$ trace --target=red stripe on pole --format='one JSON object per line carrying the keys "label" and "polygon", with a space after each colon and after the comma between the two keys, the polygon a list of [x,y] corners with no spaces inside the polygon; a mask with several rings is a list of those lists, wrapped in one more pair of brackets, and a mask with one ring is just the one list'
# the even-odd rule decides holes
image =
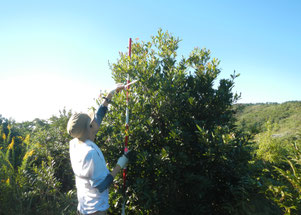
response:
{"label": "red stripe on pole", "polygon": [[[125,131],[125,140],[124,149],[124,153],[127,153],[128,151],[128,142],[129,138],[128,133],[129,126],[128,122],[126,122]],[[123,170],[123,190],[125,196],[126,186],[126,175],[127,171],[125,167]],[[127,87],[126,97],[127,113],[128,111],[129,95],[129,84]],[[132,40],[130,37],[129,42],[129,56],[131,59],[131,46]],[[131,83],[130,82],[129,77],[129,73],[127,76],[127,84]]]}
{"label": "red stripe on pole", "polygon": [[126,180],[126,169],[123,169],[123,183],[124,181],[123,186],[123,190],[125,196],[126,186],[126,182],[125,184]]}

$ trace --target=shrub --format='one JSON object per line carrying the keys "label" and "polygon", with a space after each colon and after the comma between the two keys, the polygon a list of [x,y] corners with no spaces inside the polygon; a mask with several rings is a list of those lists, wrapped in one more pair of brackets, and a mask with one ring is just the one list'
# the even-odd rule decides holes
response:
{"label": "shrub", "polygon": [[[125,82],[127,72],[132,79],[140,80],[130,90],[131,96],[129,106],[130,113],[129,146],[134,152],[135,156],[128,167],[127,183],[128,209],[129,214],[214,214],[218,213],[227,214],[234,210],[237,203],[245,195],[249,181],[246,171],[247,162],[250,157],[245,145],[246,141],[233,133],[233,113],[231,106],[238,99],[238,95],[231,92],[237,75],[233,74],[230,79],[221,79],[218,86],[214,89],[214,82],[220,72],[218,59],[211,59],[210,50],[195,48],[188,57],[179,59],[176,54],[180,40],[166,32],[159,30],[158,35],[152,37],[152,42],[137,42],[132,45],[132,59],[122,52],[117,62],[111,65],[114,82]],[[101,147],[108,162],[114,164],[123,147],[125,114],[125,94],[119,94],[114,98],[114,102],[103,123],[97,138],[102,143]],[[121,190],[110,192],[111,198],[111,213],[115,214],[119,212],[122,203]],[[123,184],[120,177],[117,184]]]}

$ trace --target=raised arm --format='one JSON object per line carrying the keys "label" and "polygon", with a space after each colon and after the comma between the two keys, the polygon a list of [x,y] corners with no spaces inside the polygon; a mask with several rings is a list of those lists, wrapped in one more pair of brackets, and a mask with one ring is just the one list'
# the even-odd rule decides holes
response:
{"label": "raised arm", "polygon": [[110,102],[111,101],[114,94],[119,92],[123,90],[124,89],[124,85],[122,84],[117,84],[116,88],[110,91],[106,98],[105,98],[103,103],[102,103],[96,113],[95,118],[95,119],[99,127],[104,117],[107,112],[108,108],[108,106]]}

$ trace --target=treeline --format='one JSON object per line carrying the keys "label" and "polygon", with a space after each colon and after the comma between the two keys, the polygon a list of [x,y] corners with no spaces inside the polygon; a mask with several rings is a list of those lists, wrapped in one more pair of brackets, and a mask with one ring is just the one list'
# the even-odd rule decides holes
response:
{"label": "treeline", "polygon": [[296,135],[297,132],[301,130],[301,101],[289,101],[291,102],[280,103],[267,103],[245,104],[235,104],[233,107],[236,113],[237,122],[236,123],[239,129],[241,129],[252,134],[257,134],[266,131],[265,123],[268,121],[274,125],[273,130],[274,135],[278,137],[287,137]]}
{"label": "treeline", "polygon": [[47,120],[36,119],[30,122],[18,123],[12,120],[8,120],[0,115],[0,214],[75,214],[76,208],[76,194],[74,188],[74,181],[69,159],[68,141],[70,139],[66,133],[66,124],[71,112],[61,111],[59,116],[54,116]]}

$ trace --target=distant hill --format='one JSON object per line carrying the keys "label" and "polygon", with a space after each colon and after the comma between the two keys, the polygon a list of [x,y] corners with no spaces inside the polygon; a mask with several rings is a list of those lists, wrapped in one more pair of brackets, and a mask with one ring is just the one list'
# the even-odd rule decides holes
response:
{"label": "distant hill", "polygon": [[291,102],[280,103],[269,103],[247,104],[235,104],[234,108],[236,112],[237,123],[236,124],[238,128],[244,131],[249,132],[255,135],[265,131],[265,125],[267,121],[269,121],[274,124],[273,132],[275,137],[288,137],[295,136],[297,132],[301,133],[301,101],[289,101]]}

